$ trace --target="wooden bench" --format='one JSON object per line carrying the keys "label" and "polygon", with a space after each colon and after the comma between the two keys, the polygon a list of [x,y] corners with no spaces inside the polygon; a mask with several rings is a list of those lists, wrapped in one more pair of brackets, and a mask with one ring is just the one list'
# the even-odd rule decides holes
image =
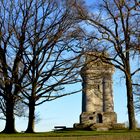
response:
{"label": "wooden bench", "polygon": [[54,130],[61,130],[62,128],[62,130],[66,129],[66,126],[54,126]]}

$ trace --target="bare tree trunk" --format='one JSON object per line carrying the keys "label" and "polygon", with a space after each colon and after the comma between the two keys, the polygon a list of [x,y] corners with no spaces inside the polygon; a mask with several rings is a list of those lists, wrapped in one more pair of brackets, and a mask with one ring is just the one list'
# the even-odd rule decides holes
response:
{"label": "bare tree trunk", "polygon": [[35,101],[32,97],[29,101],[29,111],[28,124],[27,128],[25,132],[28,133],[34,133],[34,129],[35,117]]}
{"label": "bare tree trunk", "polygon": [[128,78],[128,74],[126,77],[126,82],[127,96],[127,103],[128,113],[129,125],[129,129],[132,130],[136,130],[135,114],[134,109],[133,94],[132,90],[132,87],[131,74]]}
{"label": "bare tree trunk", "polygon": [[6,122],[4,130],[1,132],[6,133],[16,133],[17,131],[15,129],[15,125],[14,110],[14,102],[12,97],[8,97],[10,98],[7,98],[6,103]]}
{"label": "bare tree trunk", "polygon": [[[133,91],[132,82],[132,78],[130,66],[130,53],[128,52],[126,52],[126,57],[124,65],[125,67],[126,84],[127,96],[127,104],[128,114],[129,126],[129,130],[136,130],[136,126],[135,115],[134,106]],[[129,45],[128,45],[126,46],[126,50],[130,49],[129,48]],[[128,41],[127,43],[128,44]]]}

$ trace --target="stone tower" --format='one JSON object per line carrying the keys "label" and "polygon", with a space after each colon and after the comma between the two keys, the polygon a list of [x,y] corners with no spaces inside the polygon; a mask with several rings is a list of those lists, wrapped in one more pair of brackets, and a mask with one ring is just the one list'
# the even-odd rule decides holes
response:
{"label": "stone tower", "polygon": [[113,94],[112,85],[112,76],[114,72],[114,68],[108,60],[108,63],[103,62],[104,56],[107,56],[107,53],[96,52],[90,52],[86,54],[85,61],[85,65],[81,70],[81,76],[83,80],[82,87],[83,85],[82,102],[82,112],[80,116],[80,122],[79,124],[75,124],[75,127],[84,126],[91,125],[96,127],[97,124],[103,125],[101,126],[107,125],[109,128],[113,126],[112,125],[117,123],[117,116],[115,112],[114,111]]}

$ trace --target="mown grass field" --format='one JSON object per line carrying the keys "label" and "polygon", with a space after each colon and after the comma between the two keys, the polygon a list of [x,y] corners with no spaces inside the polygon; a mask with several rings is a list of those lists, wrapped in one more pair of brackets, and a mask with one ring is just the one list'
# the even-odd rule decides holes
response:
{"label": "mown grass field", "polygon": [[0,140],[140,140],[140,131],[135,131],[135,132],[124,130],[117,130],[113,131],[102,132],[92,131],[64,131],[50,132],[44,133],[26,134],[22,133],[16,134],[0,134]]}

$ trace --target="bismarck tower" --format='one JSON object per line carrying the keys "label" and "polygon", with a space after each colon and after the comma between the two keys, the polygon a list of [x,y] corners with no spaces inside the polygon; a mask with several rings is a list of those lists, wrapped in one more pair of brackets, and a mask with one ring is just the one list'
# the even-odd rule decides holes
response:
{"label": "bismarck tower", "polygon": [[76,128],[87,128],[92,127],[92,129],[108,129],[113,128],[116,124],[117,126],[117,116],[115,112],[114,111],[113,92],[112,86],[113,82],[112,80],[112,76],[114,72],[114,68],[112,64],[109,61],[107,62],[104,61],[108,54],[107,53],[95,52],[90,52],[86,54],[84,67],[81,70],[81,76],[83,80],[82,87],[83,85],[82,102],[82,112],[80,116],[80,123],[73,126]]}

